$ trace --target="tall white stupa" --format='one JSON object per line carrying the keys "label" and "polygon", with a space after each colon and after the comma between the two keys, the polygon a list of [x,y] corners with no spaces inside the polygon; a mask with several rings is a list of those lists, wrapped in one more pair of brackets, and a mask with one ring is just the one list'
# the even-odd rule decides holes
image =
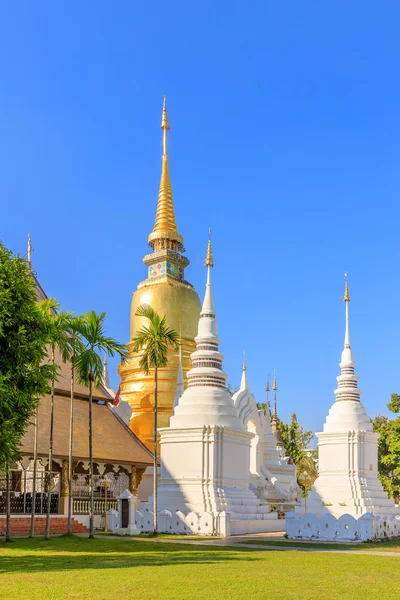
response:
{"label": "tall white stupa", "polygon": [[350,298],[348,284],[346,279],[344,299],[346,318],[344,348],[342,352],[340,365],[341,373],[337,378],[338,385],[335,391],[336,400],[329,412],[322,432],[316,434],[318,439],[319,474],[308,502],[309,512],[316,513],[328,512],[335,515],[350,514],[357,517],[368,512],[378,516],[387,516],[398,513],[393,500],[389,499],[378,478],[378,434],[373,431],[372,423],[360,399],[361,393],[358,387],[358,378],[355,374],[355,363],[350,340],[349,317],[349,306]]}
{"label": "tall white stupa", "polygon": [[194,513],[199,516],[206,514],[218,523],[219,515],[229,513],[230,533],[240,533],[279,530],[279,524],[276,513],[271,513],[268,504],[260,500],[250,488],[250,447],[254,434],[247,430],[226,387],[227,376],[222,369],[223,356],[219,351],[218,329],[211,286],[211,270],[213,263],[211,244],[209,239],[206,261],[207,271],[206,290],[198,324],[198,334],[195,340],[197,349],[191,354],[192,368],[187,374],[188,384],[186,389],[181,395],[177,394],[174,410],[170,420],[170,427],[159,429],[161,466],[158,493],[158,504],[160,513]]}

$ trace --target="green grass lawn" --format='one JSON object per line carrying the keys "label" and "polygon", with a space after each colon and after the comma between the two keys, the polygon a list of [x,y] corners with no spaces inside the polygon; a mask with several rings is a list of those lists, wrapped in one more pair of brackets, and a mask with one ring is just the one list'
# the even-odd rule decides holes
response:
{"label": "green grass lawn", "polygon": [[242,540],[241,543],[252,545],[282,546],[286,546],[302,548],[306,547],[333,550],[355,550],[360,552],[371,551],[392,552],[396,552],[400,553],[400,539],[374,542],[368,543],[338,543],[301,541],[290,540],[284,541],[268,540],[264,538],[259,540]]}
{"label": "green grass lawn", "polygon": [[282,600],[305,599],[309,600],[362,599],[397,600],[400,596],[400,559],[396,557],[379,557],[286,551],[210,547],[136,541],[131,539],[96,539],[56,537],[46,541],[42,539],[18,539],[9,544],[0,543],[0,598],[20,600],[84,600],[88,599],[105,600],[123,599],[130,600]]}

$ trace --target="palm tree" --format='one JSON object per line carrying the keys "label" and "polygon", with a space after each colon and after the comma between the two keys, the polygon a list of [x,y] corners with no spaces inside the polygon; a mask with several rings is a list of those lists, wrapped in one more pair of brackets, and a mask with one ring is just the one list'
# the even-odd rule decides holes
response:
{"label": "palm tree", "polygon": [[51,493],[51,481],[53,457],[54,410],[55,383],[57,379],[57,370],[55,360],[55,354],[57,349],[60,353],[64,363],[71,358],[71,339],[68,331],[70,323],[72,317],[71,313],[64,311],[57,313],[59,305],[54,299],[49,299],[42,302],[40,305],[41,310],[50,318],[49,341],[51,352],[51,363],[53,370],[53,376],[51,382],[51,402],[50,423],[49,446],[49,460],[47,478],[47,504],[45,534],[45,538],[48,539],[50,534],[50,515]]}
{"label": "palm tree", "polygon": [[90,531],[89,538],[94,538],[94,500],[93,477],[93,450],[92,446],[93,438],[92,407],[93,384],[97,387],[102,386],[103,363],[100,355],[106,354],[111,357],[118,353],[123,362],[127,355],[127,351],[126,346],[117,342],[112,338],[106,336],[104,332],[104,323],[106,315],[104,312],[99,315],[94,311],[89,311],[81,317],[77,318],[75,325],[76,331],[82,338],[83,342],[83,350],[76,358],[75,363],[78,380],[83,384],[89,386],[89,480],[90,502]]}
{"label": "palm tree", "polygon": [[150,373],[150,369],[154,368],[154,436],[153,440],[154,450],[154,460],[153,464],[154,468],[153,483],[154,490],[153,494],[154,498],[154,533],[158,532],[157,503],[157,433],[158,401],[158,369],[168,364],[168,347],[170,346],[177,351],[178,345],[178,334],[173,330],[167,327],[166,316],[161,318],[150,305],[145,304],[138,307],[135,315],[147,319],[148,324],[142,326],[133,340],[133,351],[142,353],[138,364],[146,376]]}
{"label": "palm tree", "polygon": [[71,382],[70,405],[69,447],[68,474],[68,526],[67,531],[68,535],[72,535],[72,487],[73,465],[73,443],[74,409],[75,376],[76,360],[83,349],[83,345],[76,329],[77,321],[76,317],[72,317],[69,322],[68,331],[71,341]]}

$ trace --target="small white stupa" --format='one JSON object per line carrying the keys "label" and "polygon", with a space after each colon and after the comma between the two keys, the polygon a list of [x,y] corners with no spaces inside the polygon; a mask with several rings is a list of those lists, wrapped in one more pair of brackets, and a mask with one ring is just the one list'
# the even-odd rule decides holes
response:
{"label": "small white stupa", "polygon": [[[240,388],[233,396],[233,400],[245,428],[255,435],[251,441],[250,460],[250,487],[261,501],[266,502],[271,506],[275,506],[285,512],[293,510],[301,496],[301,492],[296,482],[296,467],[285,454],[283,444],[278,448],[273,434],[268,399],[266,410],[259,410],[254,396],[251,392],[248,381],[246,360],[244,358]],[[274,386],[275,394],[274,403],[276,416],[276,377],[274,377]],[[269,380],[267,386],[267,399],[269,391]]]}
{"label": "small white stupa", "polygon": [[389,499],[378,478],[378,434],[374,432],[370,418],[360,400],[361,392],[358,387],[358,378],[355,374],[355,363],[350,341],[349,318],[349,306],[350,298],[348,284],[346,279],[344,299],[346,314],[345,339],[340,365],[341,373],[337,378],[338,386],[335,392],[336,400],[329,412],[322,432],[316,434],[318,439],[318,454],[319,474],[308,500],[308,511],[317,515],[328,512],[337,517],[343,514],[350,514],[357,517],[368,512],[378,516],[389,516],[398,513],[393,500]]}
{"label": "small white stupa", "polygon": [[268,531],[281,529],[275,513],[271,512],[267,504],[260,501],[250,488],[250,445],[255,433],[248,432],[226,387],[227,376],[222,369],[223,356],[219,351],[219,338],[211,285],[211,269],[213,265],[211,243],[209,239],[206,262],[207,270],[207,285],[199,321],[195,352],[191,354],[192,368],[187,374],[188,386],[182,394],[178,392],[169,428],[159,428],[161,466],[158,490],[158,505],[160,514],[196,514],[200,521],[205,513],[208,526],[211,518],[215,523],[214,532],[223,533],[218,526],[221,514],[228,515],[230,533],[246,533]]}

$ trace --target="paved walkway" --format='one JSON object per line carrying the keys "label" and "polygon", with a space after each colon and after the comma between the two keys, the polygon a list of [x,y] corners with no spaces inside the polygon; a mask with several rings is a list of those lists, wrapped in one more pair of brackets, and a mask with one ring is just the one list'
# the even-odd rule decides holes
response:
{"label": "paved walkway", "polygon": [[[309,546],[303,547],[284,545],[276,545],[263,543],[257,544],[253,543],[251,544],[243,543],[244,540],[265,539],[267,540],[286,541],[281,534],[257,534],[259,535],[239,536],[231,536],[227,538],[207,539],[201,539],[197,540],[191,539],[153,538],[131,537],[129,539],[142,542],[180,544],[186,545],[223,547],[252,549],[263,550],[288,551],[331,553],[357,555],[379,556],[400,558],[400,552],[377,551],[373,550],[335,549],[335,543],[332,543],[332,548],[322,548]],[[95,536],[98,537],[106,537],[116,540],[118,536]],[[127,539],[124,535],[120,539]]]}

